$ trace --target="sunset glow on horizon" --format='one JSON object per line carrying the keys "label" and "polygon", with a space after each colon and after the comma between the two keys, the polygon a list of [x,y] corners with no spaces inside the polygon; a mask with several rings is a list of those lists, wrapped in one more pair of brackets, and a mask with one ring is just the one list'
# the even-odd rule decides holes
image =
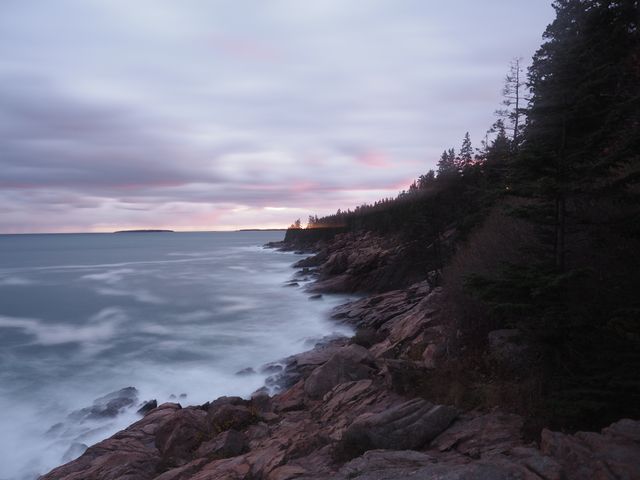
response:
{"label": "sunset glow on horizon", "polygon": [[[554,12],[547,1],[505,0],[481,4],[468,0],[457,2],[407,1],[376,0],[366,3],[325,0],[311,4],[287,0],[268,2],[245,0],[242,8],[222,2],[146,0],[140,2],[59,0],[3,1],[0,10],[0,233],[55,232],[99,232],[123,229],[232,230],[251,228],[285,228],[298,217],[305,225],[308,215],[322,215],[392,197],[433,166],[444,148],[458,148],[467,130],[476,148],[495,119],[492,112],[500,106],[500,92],[509,61],[515,57],[530,58]],[[524,24],[519,17],[526,8],[528,19]]]}

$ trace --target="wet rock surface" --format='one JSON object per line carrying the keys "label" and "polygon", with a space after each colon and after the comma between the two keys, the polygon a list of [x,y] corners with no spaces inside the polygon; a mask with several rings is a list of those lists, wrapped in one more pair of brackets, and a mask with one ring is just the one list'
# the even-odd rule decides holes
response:
{"label": "wet rock surface", "polygon": [[602,430],[602,433],[588,432],[579,432],[574,435],[568,435],[547,430],[542,431],[541,450],[544,454],[553,458],[560,464],[565,475],[568,480],[584,478],[612,479],[640,479],[640,422],[624,419]]}
{"label": "wet rock surface", "polygon": [[420,448],[444,431],[457,416],[458,412],[455,408],[441,405],[435,405],[422,399],[414,399],[376,414],[364,414],[356,419],[347,429],[341,439],[340,446],[347,454],[358,454],[368,450],[379,449],[402,450]]}
{"label": "wet rock surface", "polygon": [[[264,366],[260,371],[270,374],[271,395],[263,388],[249,399],[222,397],[203,405],[183,408],[177,403],[165,403],[147,411],[144,417],[126,429],[89,448],[80,457],[44,475],[41,480],[223,480],[350,480],[434,479],[443,480],[515,480],[640,479],[640,421],[624,419],[598,432],[563,433],[543,430],[540,445],[523,440],[523,417],[498,410],[461,412],[451,406],[435,404],[418,396],[412,384],[438,367],[450,348],[451,333],[441,312],[442,291],[423,280],[406,288],[360,299],[333,310],[334,319],[354,326],[362,334],[354,339],[328,339],[307,352]],[[348,237],[341,237],[335,246],[325,245],[318,256],[305,260],[300,268],[319,268],[320,279],[338,279],[350,288],[358,275],[370,282],[374,271],[383,271],[390,254],[372,237],[362,239],[362,252],[348,253]],[[514,332],[499,332],[491,342],[498,358],[513,356],[520,344]],[[115,398],[105,398],[102,404],[107,405]]]}
{"label": "wet rock surface", "polygon": [[138,403],[138,392],[136,388],[132,387],[127,387],[116,391],[112,392],[95,400],[92,406],[75,411],[69,414],[69,420],[80,423],[87,421],[105,418],[114,418],[125,409]]}
{"label": "wet rock surface", "polygon": [[[144,418],[110,438],[91,447],[77,459],[43,476],[45,480],[154,479],[162,480],[211,479],[361,479],[542,479],[551,480],[595,478],[612,479],[637,479],[640,454],[640,422],[627,419],[619,421],[599,433],[587,432],[572,435],[544,430],[540,446],[523,441],[523,417],[497,410],[489,412],[459,412],[451,406],[433,404],[424,398],[408,398],[407,394],[390,387],[386,365],[404,361],[400,359],[379,359],[368,349],[358,345],[326,344],[315,350],[295,357],[295,367],[300,369],[300,378],[295,385],[273,396],[258,391],[250,400],[234,397],[222,397],[199,407],[182,408],[177,404],[163,404],[148,412]],[[327,383],[320,382],[322,396],[309,393],[318,378],[329,375]],[[366,368],[364,378],[351,378],[349,370]],[[328,368],[338,360],[345,370]]]}
{"label": "wet rock surface", "polygon": [[[399,287],[406,287],[424,278],[424,274],[415,263],[408,260],[411,256],[406,253],[412,247],[395,238],[376,234],[370,232],[364,233],[345,232],[336,234],[331,238],[326,238],[307,243],[301,251],[315,254],[298,262],[293,267],[313,269],[317,280],[310,290],[314,292],[379,292]],[[273,245],[274,247],[288,249],[287,245]]]}
{"label": "wet rock surface", "polygon": [[376,370],[374,358],[366,348],[356,345],[351,345],[337,350],[324,364],[316,368],[308,377],[305,382],[304,390],[309,397],[317,399],[321,398],[334,387],[342,383],[374,377]]}
{"label": "wet rock surface", "polygon": [[138,414],[144,415],[158,406],[157,401],[158,400],[152,399],[154,400],[147,401],[142,403],[140,407],[137,411]]}

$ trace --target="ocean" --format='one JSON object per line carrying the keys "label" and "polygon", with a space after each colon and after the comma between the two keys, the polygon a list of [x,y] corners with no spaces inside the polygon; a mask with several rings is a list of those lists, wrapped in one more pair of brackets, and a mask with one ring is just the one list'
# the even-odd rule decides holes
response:
{"label": "ocean", "polygon": [[[176,401],[184,405],[204,403],[223,395],[248,396],[263,385],[267,374],[259,372],[262,365],[310,348],[318,339],[332,334],[349,335],[349,329],[328,319],[331,308],[349,299],[336,294],[313,301],[304,290],[304,282],[288,286],[296,271],[290,267],[301,255],[262,248],[265,243],[282,239],[284,232],[200,232],[196,233],[155,233],[0,235],[0,426],[0,479],[29,480],[82,453],[85,447],[106,438],[141,417],[135,412],[145,400]],[[102,412],[99,398],[128,387],[136,388],[124,390],[131,400]]]}

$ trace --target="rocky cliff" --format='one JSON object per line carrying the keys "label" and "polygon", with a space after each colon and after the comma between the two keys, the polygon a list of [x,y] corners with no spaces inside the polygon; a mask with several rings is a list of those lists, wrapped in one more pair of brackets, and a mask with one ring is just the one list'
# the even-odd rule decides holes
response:
{"label": "rocky cliff", "polygon": [[[340,234],[332,240],[322,239],[316,255],[298,263],[299,276],[316,276],[315,291],[384,291],[389,284],[403,287],[366,297],[333,310],[334,320],[352,325],[357,332],[353,339],[334,339],[321,342],[312,350],[284,360],[269,382],[279,392],[271,396],[263,389],[248,399],[222,397],[204,405],[181,408],[180,404],[166,403],[148,411],[141,420],[110,438],[89,448],[81,457],[41,477],[47,480],[166,480],[263,479],[267,480],[310,479],[362,480],[407,479],[635,479],[640,478],[640,422],[625,418],[598,432],[563,433],[544,430],[534,442],[524,435],[525,417],[498,409],[464,411],[461,407],[437,403],[429,390],[429,379],[443,379],[437,373],[456,345],[456,334],[443,307],[443,291],[425,271],[417,283],[419,268],[407,268],[403,278],[403,247],[370,234]],[[521,355],[511,332],[497,332],[492,335],[492,348],[507,361]]]}

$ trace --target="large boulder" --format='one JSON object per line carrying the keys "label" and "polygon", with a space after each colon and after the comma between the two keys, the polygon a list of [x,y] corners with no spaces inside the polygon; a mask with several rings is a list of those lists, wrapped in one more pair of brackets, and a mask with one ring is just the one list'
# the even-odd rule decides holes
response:
{"label": "large boulder", "polygon": [[335,275],[343,273],[349,268],[349,252],[343,250],[332,254],[322,266],[322,272],[327,275]]}
{"label": "large boulder", "polygon": [[458,411],[453,406],[435,405],[422,399],[414,399],[377,414],[364,414],[357,418],[345,432],[341,440],[338,454],[347,457],[352,457],[367,450],[376,449],[407,450],[420,448],[444,431],[458,415]]}
{"label": "large boulder", "polygon": [[430,289],[426,282],[419,282],[406,289],[392,291],[376,295],[369,296],[334,308],[332,312],[333,318],[347,323],[359,328],[367,328],[378,330],[388,321],[410,310],[423,298],[429,293]]}
{"label": "large boulder", "polygon": [[61,466],[42,476],[40,480],[151,480],[157,476],[159,467],[163,460],[159,451],[155,444],[155,435],[166,423],[171,422],[175,415],[181,411],[179,404],[165,403],[148,413],[144,418],[108,439],[90,447],[78,459]]}
{"label": "large boulder", "polygon": [[209,419],[209,423],[214,434],[226,431],[232,429],[241,430],[254,423],[259,419],[255,410],[243,405],[224,404],[216,408],[210,409],[208,415]]}
{"label": "large boulder", "polygon": [[218,435],[213,439],[206,442],[202,443],[195,453],[195,457],[204,457],[212,460],[233,457],[245,453],[248,449],[248,441],[246,435],[236,430],[232,429],[224,432]]}
{"label": "large boulder", "polygon": [[380,329],[387,334],[385,340],[371,347],[371,353],[378,358],[400,358],[418,360],[429,343],[434,343],[442,347],[446,342],[446,329],[437,323],[443,321],[439,314],[441,310],[442,288],[436,288],[432,290],[409,310],[388,320]]}
{"label": "large boulder", "polygon": [[451,426],[434,440],[430,446],[441,452],[449,452],[454,451],[470,458],[486,457],[503,453],[524,445],[522,431],[524,420],[520,415],[496,411],[485,413],[473,412],[460,415]]}
{"label": "large boulder", "polygon": [[345,464],[335,476],[310,477],[301,477],[307,480],[374,480],[512,480],[540,480],[539,476],[506,462],[470,462],[462,458],[442,459],[423,452],[406,451],[372,450]]}
{"label": "large boulder", "polygon": [[[298,383],[301,379],[305,379],[319,366],[325,363],[336,353],[349,343],[347,338],[341,337],[317,344],[311,350],[291,356],[282,361],[284,365],[284,369],[281,368],[265,380],[266,385],[276,392],[282,391],[288,389]],[[273,363],[265,366],[265,368],[272,368],[279,364]]]}
{"label": "large boulder", "polygon": [[153,480],[191,480],[194,474],[201,470],[210,460],[203,458],[199,458],[185,465],[171,469],[153,478]]}
{"label": "large boulder", "polygon": [[307,266],[318,265],[320,277],[318,282],[311,287],[311,291],[324,292],[387,291],[396,288],[407,286],[424,278],[424,268],[409,260],[412,255],[406,251],[413,247],[397,237],[382,236],[366,232],[352,232],[336,235],[332,242],[323,251],[322,264],[319,259],[299,264],[299,266]]}
{"label": "large boulder", "polygon": [[553,432],[545,429],[542,433],[540,446],[543,453],[552,457],[562,466],[567,480],[575,480],[589,478],[607,480],[621,479],[636,480],[640,479],[640,421],[624,419],[604,429],[601,434],[593,432],[579,432],[574,435],[569,435],[558,432]]}
{"label": "large boulder", "polygon": [[142,403],[136,413],[137,413],[143,416],[147,414],[149,412],[154,409],[158,406],[157,400],[153,399],[152,400],[146,401]]}
{"label": "large boulder", "polygon": [[72,422],[79,423],[89,420],[97,420],[116,417],[126,409],[137,404],[138,400],[138,390],[134,387],[126,387],[110,393],[94,400],[93,405],[73,412],[68,417]]}
{"label": "large boulder", "polygon": [[376,475],[386,477],[393,475],[397,478],[407,478],[411,472],[426,466],[433,465],[436,461],[431,455],[424,453],[415,451],[407,450],[396,451],[392,450],[371,450],[345,464],[340,470],[340,478],[365,478]]}
{"label": "large boulder", "polygon": [[358,345],[350,345],[339,350],[324,364],[314,370],[304,383],[304,391],[311,399],[317,399],[321,398],[335,386],[342,383],[365,379],[372,378],[376,371],[375,360],[368,350]]}
{"label": "large boulder", "polygon": [[155,444],[167,465],[180,465],[186,463],[190,460],[195,449],[205,440],[210,437],[210,432],[209,423],[207,419],[207,413],[203,410],[195,408],[186,408],[176,412],[171,419],[159,427],[155,433]]}

